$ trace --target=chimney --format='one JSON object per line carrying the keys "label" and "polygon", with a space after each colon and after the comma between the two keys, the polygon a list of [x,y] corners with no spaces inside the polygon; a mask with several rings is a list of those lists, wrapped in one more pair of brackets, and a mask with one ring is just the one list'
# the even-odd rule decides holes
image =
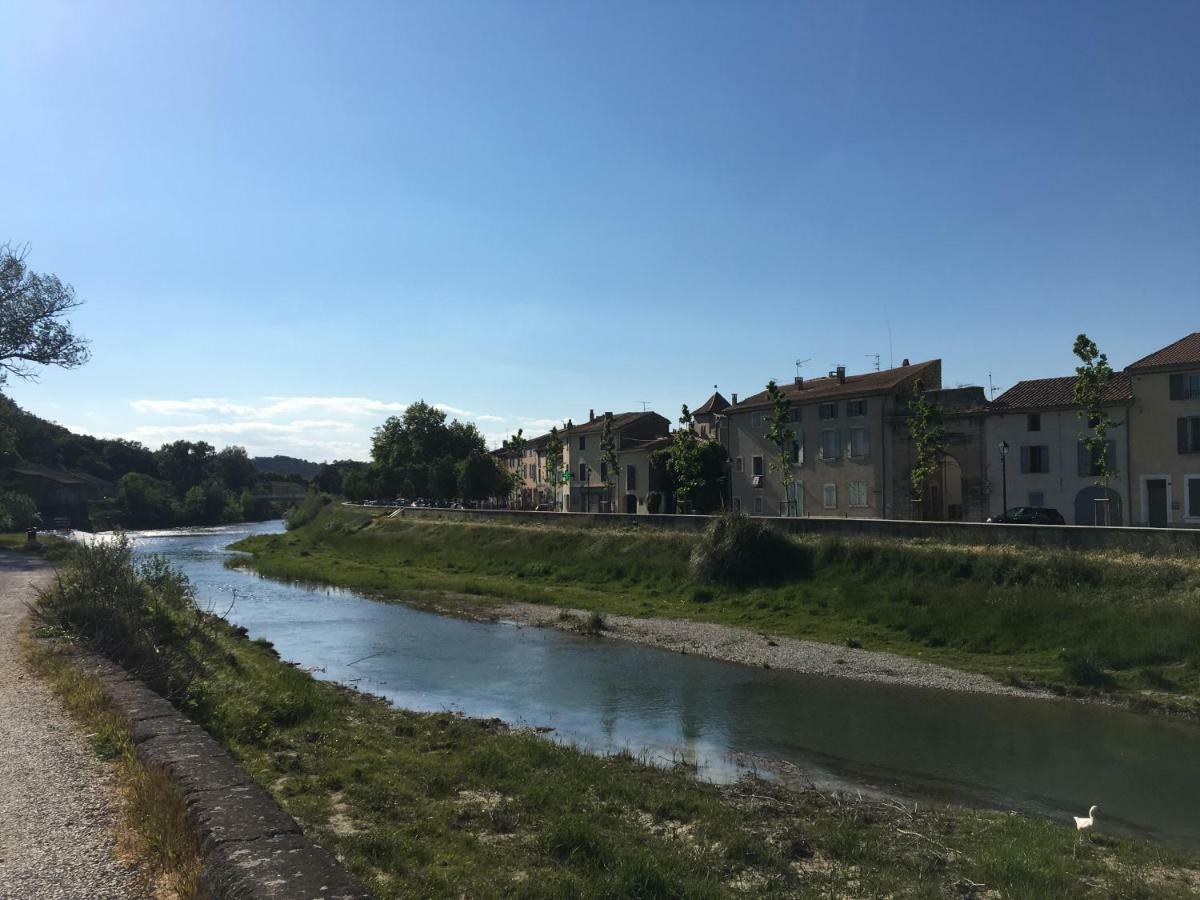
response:
{"label": "chimney", "polygon": [[797,388],[802,390],[804,386],[804,381],[803,376],[796,375],[795,380],[795,385]]}
{"label": "chimney", "polygon": [[594,409],[590,409],[589,412],[589,422],[593,422],[595,418],[595,416]]}
{"label": "chimney", "polygon": [[902,363],[902,367],[906,367],[910,365],[910,361],[907,357],[903,359]]}
{"label": "chimney", "polygon": [[736,405],[738,402],[738,394],[734,391],[731,396],[732,396],[732,405]]}
{"label": "chimney", "polygon": [[846,370],[845,366],[838,366],[836,369],[836,374],[839,384],[845,384],[846,380]]}

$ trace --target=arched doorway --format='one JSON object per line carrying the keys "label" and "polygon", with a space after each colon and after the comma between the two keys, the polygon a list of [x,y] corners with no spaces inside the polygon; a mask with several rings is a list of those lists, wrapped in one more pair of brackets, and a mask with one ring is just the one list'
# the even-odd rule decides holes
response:
{"label": "arched doorway", "polygon": [[963,482],[961,466],[951,454],[944,454],[939,473],[926,487],[923,497],[921,519],[928,521],[957,520],[963,519]]}
{"label": "arched doorway", "polygon": [[638,508],[638,501],[636,495],[632,494],[627,494],[625,501],[625,512],[628,514],[637,514]]}
{"label": "arched doorway", "polygon": [[[1091,485],[1079,491],[1074,500],[1074,525],[1090,525],[1105,524],[1099,520],[1101,504],[1096,501],[1103,500],[1106,495],[1102,485]],[[1109,524],[1115,526],[1123,524],[1123,507],[1121,495],[1110,486],[1107,493],[1109,504]]]}

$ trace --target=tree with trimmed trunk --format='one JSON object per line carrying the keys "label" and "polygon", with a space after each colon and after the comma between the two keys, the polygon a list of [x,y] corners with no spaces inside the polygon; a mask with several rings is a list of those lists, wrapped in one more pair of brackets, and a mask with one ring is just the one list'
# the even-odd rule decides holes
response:
{"label": "tree with trimmed trunk", "polygon": [[1074,342],[1073,353],[1080,359],[1080,365],[1076,367],[1076,379],[1073,395],[1074,402],[1079,408],[1077,414],[1083,424],[1079,436],[1087,453],[1090,469],[1098,475],[1096,484],[1103,487],[1103,512],[1096,524],[1111,525],[1109,479],[1116,474],[1109,456],[1107,435],[1115,424],[1103,403],[1114,374],[1105,354],[1099,352],[1097,344],[1084,334],[1079,334]]}
{"label": "tree with trimmed trunk", "polygon": [[615,487],[617,483],[617,478],[619,462],[617,452],[617,438],[613,425],[613,417],[611,413],[605,413],[600,441],[601,459],[603,477],[609,494],[609,512],[615,511]]}
{"label": "tree with trimmed trunk", "polygon": [[555,510],[559,509],[559,485],[562,480],[562,473],[564,454],[564,446],[556,425],[551,430],[546,445],[545,452],[547,476],[552,486]]}
{"label": "tree with trimmed trunk", "polygon": [[679,420],[680,427],[675,431],[667,456],[667,467],[674,481],[677,511],[689,511],[694,496],[702,486],[702,463],[700,449],[693,427],[692,415],[687,405],[683,403]]}
{"label": "tree with trimmed trunk", "polygon": [[797,461],[795,451],[796,435],[790,424],[790,402],[772,378],[766,386],[767,395],[773,407],[767,435],[768,439],[777,449],[777,456],[769,468],[779,473],[780,481],[783,491],[785,515],[791,515],[791,490],[795,480],[793,467]]}
{"label": "tree with trimmed trunk", "polygon": [[519,507],[523,505],[523,491],[525,475],[525,462],[524,457],[528,442],[523,436],[523,429],[519,428],[517,433],[509,439],[509,449],[516,456],[517,464],[513,481],[513,492],[516,497],[516,505]]}

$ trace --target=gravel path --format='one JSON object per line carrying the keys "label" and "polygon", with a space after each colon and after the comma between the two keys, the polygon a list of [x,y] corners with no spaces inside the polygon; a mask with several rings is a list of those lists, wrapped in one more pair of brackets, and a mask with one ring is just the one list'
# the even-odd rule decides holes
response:
{"label": "gravel path", "polygon": [[[736,663],[794,671],[809,674],[956,691],[1045,698],[1056,696],[1048,692],[1034,691],[1004,685],[986,676],[962,671],[896,654],[858,649],[779,636],[768,636],[734,626],[660,618],[643,618],[609,615],[605,619],[607,636]],[[576,631],[588,616],[583,610],[571,610],[572,618],[563,620],[561,608],[525,603],[512,603],[495,610],[501,618],[534,625],[548,625]]]}
{"label": "gravel path", "polygon": [[45,684],[22,669],[18,644],[19,630],[35,585],[45,584],[53,574],[49,566],[24,554],[0,551],[0,899],[5,900],[68,900],[141,900],[150,896],[141,886],[134,871],[114,859],[112,829],[116,818],[109,770],[95,755],[78,727],[61,709]]}

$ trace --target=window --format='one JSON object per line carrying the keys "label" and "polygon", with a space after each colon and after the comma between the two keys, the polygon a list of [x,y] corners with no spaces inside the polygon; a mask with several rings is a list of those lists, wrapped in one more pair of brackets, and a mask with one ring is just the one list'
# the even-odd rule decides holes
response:
{"label": "window", "polygon": [[1032,432],[1037,432],[1041,430],[1041,414],[1027,414],[1027,431]]}
{"label": "window", "polygon": [[700,424],[700,434],[704,437],[708,437],[709,432],[709,428],[708,424]]}
{"label": "window", "polygon": [[762,424],[762,415],[759,413],[752,413],[751,418],[751,425],[752,429],[760,429]]}
{"label": "window", "polygon": [[1177,418],[1178,446],[1178,453],[1183,454],[1200,453],[1200,416],[1190,416]]}
{"label": "window", "polygon": [[868,507],[867,492],[867,483],[864,481],[852,481],[849,485],[848,505],[851,507]]}
{"label": "window", "polygon": [[804,514],[803,503],[803,481],[796,481],[789,485],[787,489],[787,498],[785,503],[781,503],[781,513],[785,514],[791,517],[799,516]]}
{"label": "window", "polygon": [[537,482],[537,467],[536,463],[532,463],[528,465],[529,474],[529,478]]}
{"label": "window", "polygon": [[830,430],[822,431],[820,455],[822,460],[835,460],[841,458],[841,434],[838,430]]}
{"label": "window", "polygon": [[1032,507],[1036,507],[1040,508],[1045,507],[1045,493],[1042,491],[1030,491],[1028,494],[1028,505]]}
{"label": "window", "polygon": [[600,476],[600,481],[607,483],[608,479],[608,467],[606,462],[601,461]]}
{"label": "window", "polygon": [[1170,400],[1179,400],[1200,399],[1200,373],[1180,373],[1170,375]]}
{"label": "window", "polygon": [[752,456],[752,475],[761,477],[764,473],[763,462],[763,456]]}
{"label": "window", "polygon": [[[1079,440],[1077,444],[1078,472],[1079,477],[1101,477],[1101,454],[1099,449],[1092,451],[1084,441]],[[1105,455],[1110,471],[1115,471],[1117,467],[1116,446],[1115,441],[1105,441]]]}
{"label": "window", "polygon": [[579,478],[581,482],[586,483],[589,481],[587,463],[580,462],[579,467]]}
{"label": "window", "polygon": [[866,428],[852,428],[850,431],[850,454],[852,458],[865,458],[868,454],[869,450],[868,443],[868,433]]}
{"label": "window", "polygon": [[741,513],[741,499],[736,496],[733,500],[733,509],[735,513]]}
{"label": "window", "polygon": [[740,473],[744,472],[744,464],[742,455],[736,458],[736,472]]}
{"label": "window", "polygon": [[820,404],[818,409],[819,419],[823,420],[828,419],[834,419],[838,417],[837,402],[829,402]]}
{"label": "window", "polygon": [[847,417],[860,417],[866,415],[867,407],[867,401],[862,399],[847,401]]}
{"label": "window", "polygon": [[793,423],[798,423],[802,421],[801,409],[797,407],[792,407],[790,410],[790,421]]}
{"label": "window", "polygon": [[1192,519],[1200,521],[1200,474],[1185,476],[1185,487],[1184,494],[1185,506],[1184,515],[1186,519]]}
{"label": "window", "polygon": [[756,496],[754,499],[753,510],[755,514],[761,514],[763,510],[763,500],[761,496]]}
{"label": "window", "polygon": [[823,485],[823,507],[826,509],[837,509],[837,485],[831,483]]}
{"label": "window", "polygon": [[792,441],[791,462],[794,465],[799,465],[803,463],[803,436],[801,435],[799,440]]}
{"label": "window", "polygon": [[1045,445],[1037,445],[1031,446],[1027,445],[1021,447],[1021,473],[1049,473],[1049,447]]}
{"label": "window", "polygon": [[635,491],[637,488],[637,470],[635,465],[626,465],[626,491]]}
{"label": "window", "polygon": [[586,449],[586,436],[579,436],[579,449],[582,451]]}

